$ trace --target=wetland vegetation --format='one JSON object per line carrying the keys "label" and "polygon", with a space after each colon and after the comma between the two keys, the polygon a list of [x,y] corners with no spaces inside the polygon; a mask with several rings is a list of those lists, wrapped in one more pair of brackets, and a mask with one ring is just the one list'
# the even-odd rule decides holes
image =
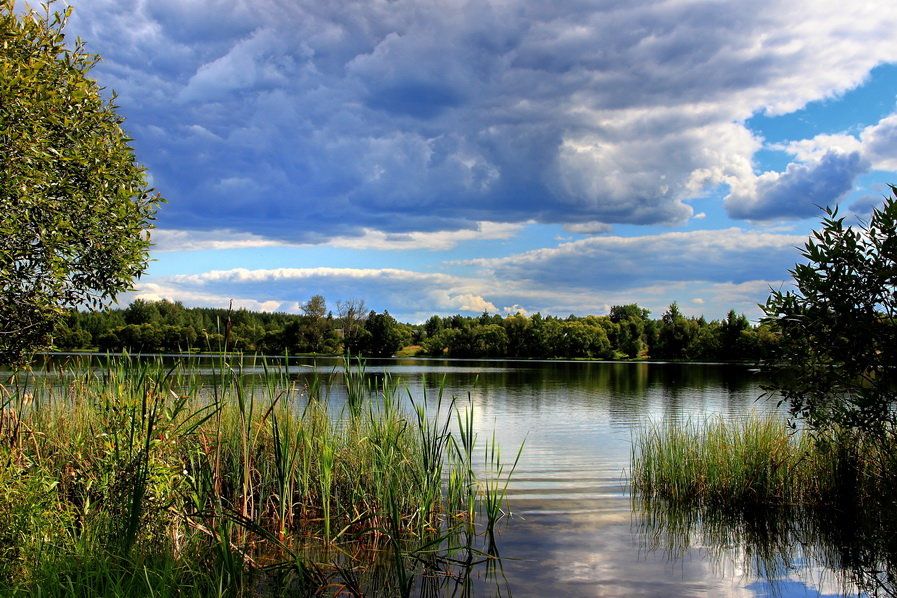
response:
{"label": "wetland vegetation", "polygon": [[[209,370],[124,357],[93,368],[15,375],[2,388],[0,437],[0,591],[5,595],[290,595],[331,594],[405,595],[433,592],[446,585],[464,586],[472,568],[495,569],[494,528],[505,511],[505,489],[514,464],[503,462],[493,439],[477,475],[472,460],[477,443],[469,404],[444,395],[405,397],[387,375],[374,384],[359,363],[329,377],[313,377],[300,388],[285,368],[269,368],[266,362],[254,362],[256,375],[243,374],[240,363],[223,357]],[[326,390],[336,382],[346,389],[344,400],[331,405]]]}
{"label": "wetland vegetation", "polygon": [[[222,351],[220,361],[211,369],[123,357],[101,365],[46,373],[21,369],[0,386],[0,591],[5,595],[250,595],[307,594],[402,595],[472,594],[475,568],[492,580],[501,576],[497,537],[520,456],[504,462],[495,434],[479,449],[473,407],[442,391],[405,397],[389,376],[367,377],[361,365],[338,372],[344,400],[330,401],[330,380],[312,376],[299,385],[284,364],[248,376],[227,352],[393,354],[408,343],[438,357],[733,360],[761,360],[792,420],[751,418],[681,424],[682,418],[644,429],[632,453],[632,504],[624,509],[603,506],[623,497],[620,461],[612,461],[614,487],[593,478],[600,449],[615,432],[609,422],[700,403],[702,389],[686,388],[674,377],[651,399],[646,364],[626,364],[628,381],[597,401],[605,387],[590,380],[580,398],[563,382],[545,402],[545,386],[530,385],[527,409],[506,409],[503,423],[520,422],[542,442],[516,501],[549,524],[528,527],[529,570],[555,563],[553,579],[531,570],[519,576],[536,596],[583,579],[617,595],[645,589],[626,552],[617,579],[600,569],[620,553],[621,544],[593,545],[620,517],[635,515],[649,544],[682,553],[698,540],[712,552],[743,551],[759,578],[780,578],[808,559],[841,577],[844,591],[895,594],[897,422],[893,374],[897,365],[897,206],[894,197],[856,230],[831,210],[792,271],[796,290],[773,291],[758,326],[733,312],[718,321],[684,317],[674,302],[658,321],[636,304],[615,306],[604,316],[433,316],[425,324],[407,325],[352,300],[338,305],[336,318],[317,294],[295,315],[185,308],[177,303],[136,301],[124,310],[97,311],[130,287],[149,262],[150,228],[159,203],[129,145],[117,108],[88,74],[99,58],[65,42],[64,29],[71,10],[17,10],[12,0],[0,0],[0,81],[0,120],[5,152],[0,223],[0,363],[25,367],[36,350],[49,348],[153,351]],[[532,490],[547,482],[562,463],[556,495]],[[724,383],[712,391],[725,406],[734,393]],[[566,559],[574,537],[586,547]],[[496,407],[487,391],[480,397],[487,408]],[[705,573],[690,588],[707,589]],[[607,367],[595,380],[613,380]],[[624,399],[626,383],[639,390]]]}
{"label": "wetland vegetation", "polygon": [[825,569],[844,594],[895,595],[897,567],[897,518],[897,442],[893,435],[873,436],[842,428],[823,432],[789,427],[781,414],[733,421],[714,419],[674,426],[657,424],[641,430],[633,447],[631,480],[635,513],[642,533],[653,548],[665,550],[673,559],[695,544],[707,547],[711,553],[737,550],[744,570],[771,577],[783,577],[799,563],[811,562]]}

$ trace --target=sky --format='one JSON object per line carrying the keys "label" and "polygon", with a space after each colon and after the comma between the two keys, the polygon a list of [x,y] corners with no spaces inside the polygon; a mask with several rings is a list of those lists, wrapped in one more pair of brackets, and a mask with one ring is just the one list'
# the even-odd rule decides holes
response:
{"label": "sky", "polygon": [[722,318],[732,308],[756,321],[770,289],[786,288],[800,249],[825,206],[836,206],[851,223],[866,218],[897,181],[897,5],[876,0],[668,0],[470,0],[69,0],[74,9],[66,31],[103,58],[91,73],[116,98],[137,158],[167,203],[157,212],[149,270],[120,301],[167,298],[192,306],[234,306],[257,310],[297,312],[312,295],[322,294],[335,313],[338,302],[359,299],[406,322],[420,322],[435,314],[606,314],[612,305],[638,303],[658,318],[674,300],[686,315]]}

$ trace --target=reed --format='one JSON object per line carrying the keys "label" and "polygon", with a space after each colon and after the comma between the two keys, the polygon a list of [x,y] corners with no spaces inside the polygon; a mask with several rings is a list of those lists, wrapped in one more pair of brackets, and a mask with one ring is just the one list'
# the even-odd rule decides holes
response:
{"label": "reed", "polygon": [[410,412],[402,408],[397,385],[386,376],[374,385],[363,374],[363,363],[342,373],[350,395],[346,412],[334,412],[324,391],[333,384],[314,376],[302,387],[285,369],[264,365],[261,380],[250,381],[239,360],[223,355],[213,369],[200,376],[198,364],[149,362],[122,355],[97,369],[71,369],[52,374],[18,374],[0,389],[0,592],[5,594],[226,595],[353,591],[372,578],[385,594],[408,595],[427,571],[450,568],[457,550],[474,550],[469,534],[460,542],[459,525],[472,526],[480,495],[486,497],[490,514],[504,495],[502,486],[476,477],[471,464],[473,450],[472,413],[439,395],[435,406],[409,396]]}
{"label": "reed", "polygon": [[752,417],[741,422],[731,423],[716,419],[700,423],[688,422],[682,425],[662,424],[645,428],[633,443],[632,470],[632,485],[634,493],[644,496],[658,497],[680,503],[727,504],[749,506],[791,502],[802,498],[801,474],[805,472],[807,455],[813,450],[809,435],[792,432],[783,418],[767,417]]}
{"label": "reed", "polygon": [[631,482],[634,496],[644,499],[656,498],[683,505],[714,505],[743,508],[765,507],[780,505],[821,505],[854,502],[860,505],[880,505],[884,502],[897,502],[897,469],[897,443],[893,436],[871,436],[852,431],[833,429],[822,432],[793,429],[782,416],[753,416],[735,423],[717,419],[699,423],[689,422],[681,425],[661,424],[645,427],[633,442]]}
{"label": "reed", "polygon": [[482,510],[486,517],[485,526],[488,543],[487,552],[491,555],[497,555],[497,548],[495,540],[495,527],[499,520],[508,515],[509,511],[507,507],[507,490],[512,476],[519,462],[523,448],[522,444],[519,449],[513,462],[510,466],[502,460],[500,447],[493,432],[491,441],[486,444],[484,454],[484,469],[490,474],[481,485],[481,498]]}
{"label": "reed", "polygon": [[748,561],[741,566],[768,577],[784,576],[795,562],[812,560],[836,572],[846,593],[897,594],[897,518],[897,440],[892,433],[875,436],[842,429],[814,431],[792,429],[782,417],[773,415],[732,422],[717,420],[680,425],[660,424],[645,427],[633,442],[631,485],[636,515],[651,549],[662,547],[677,556],[695,543],[713,552],[727,553],[736,550]]}

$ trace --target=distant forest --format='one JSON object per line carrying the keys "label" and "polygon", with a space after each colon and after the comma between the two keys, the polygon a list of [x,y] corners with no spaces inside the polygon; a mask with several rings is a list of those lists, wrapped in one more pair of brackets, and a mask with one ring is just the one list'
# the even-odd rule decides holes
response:
{"label": "distant forest", "polygon": [[58,329],[54,339],[57,350],[85,350],[142,352],[235,351],[269,354],[349,354],[371,356],[391,356],[397,353],[452,357],[640,359],[725,360],[756,360],[770,355],[779,336],[766,325],[752,326],[745,316],[731,311],[724,321],[682,316],[676,302],[658,319],[651,319],[649,311],[635,304],[614,306],[606,316],[565,317],[515,314],[506,316],[484,313],[479,316],[432,316],[423,324],[398,323],[388,312],[367,311],[363,301],[337,302],[337,314],[327,309],[326,300],[318,294],[305,303],[301,314],[268,313],[212,308],[186,308],[180,302],[136,300],[126,308],[94,312],[73,311]]}

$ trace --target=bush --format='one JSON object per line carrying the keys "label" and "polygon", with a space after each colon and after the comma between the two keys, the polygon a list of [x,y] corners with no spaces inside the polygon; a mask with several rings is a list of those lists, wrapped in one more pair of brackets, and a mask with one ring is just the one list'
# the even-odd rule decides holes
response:
{"label": "bush", "polygon": [[897,424],[895,381],[897,330],[894,317],[897,305],[897,189],[892,186],[892,195],[867,223],[861,222],[856,228],[845,225],[835,209],[827,209],[821,230],[813,232],[801,253],[806,260],[791,271],[796,289],[792,291],[773,291],[764,307],[765,322],[779,331],[780,341],[766,368],[773,376],[773,387],[789,403],[792,416],[802,418],[816,429],[838,426],[878,433]]}

